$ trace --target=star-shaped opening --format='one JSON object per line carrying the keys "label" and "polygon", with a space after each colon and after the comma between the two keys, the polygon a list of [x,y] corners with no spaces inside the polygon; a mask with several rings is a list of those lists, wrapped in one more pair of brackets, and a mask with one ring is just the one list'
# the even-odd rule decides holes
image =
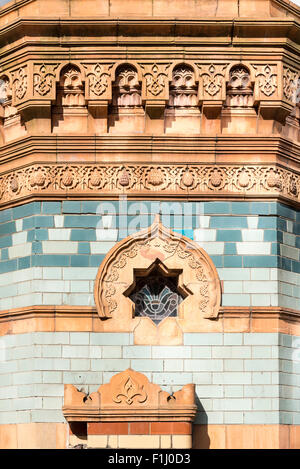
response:
{"label": "star-shaped opening", "polygon": [[157,258],[150,267],[146,269],[134,269],[134,280],[132,284],[123,294],[135,304],[135,316],[140,316],[149,317],[155,324],[159,324],[162,320],[168,317],[177,317],[179,304],[191,293],[185,286],[179,284],[179,277],[183,269],[169,269]]}

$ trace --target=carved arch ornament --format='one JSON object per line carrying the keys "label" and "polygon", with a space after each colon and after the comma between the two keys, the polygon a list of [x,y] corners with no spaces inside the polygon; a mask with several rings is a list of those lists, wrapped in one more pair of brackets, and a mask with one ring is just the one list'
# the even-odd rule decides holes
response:
{"label": "carved arch ornament", "polygon": [[194,322],[201,319],[217,319],[221,298],[220,282],[216,269],[207,253],[196,243],[186,237],[172,231],[162,225],[158,214],[153,224],[148,228],[126,238],[115,245],[106,256],[99,268],[95,283],[94,295],[98,313],[101,319],[109,321],[111,317],[117,322],[123,323],[125,317],[129,321],[150,321],[147,317],[135,318],[134,304],[125,293],[135,287],[135,276],[137,272],[146,272],[150,270],[154,263],[159,263],[162,269],[169,275],[173,272],[180,272],[178,279],[178,290],[186,292],[184,300],[178,306],[178,316],[165,318],[160,325],[163,325],[164,321],[174,321],[179,324],[188,322],[191,316]]}
{"label": "carved arch ornament", "polygon": [[[76,60],[59,62],[28,62],[6,72],[12,76],[13,105],[18,104],[27,99],[33,98],[54,100],[62,69],[67,66],[71,66],[79,70],[84,87],[83,92],[86,100],[112,100],[112,85],[116,78],[115,74],[118,67],[126,65],[136,70],[138,82],[141,83],[141,90],[142,100],[169,100],[169,90],[173,72],[179,64],[185,68],[190,68],[194,75],[193,79],[197,84],[199,101],[216,100],[226,100],[226,84],[229,72],[238,62],[233,61],[223,62],[202,60],[193,62],[189,60],[183,61],[176,60],[171,62],[165,61],[151,62],[135,61],[125,62],[121,60],[115,62],[105,62],[101,59],[93,61],[80,61]],[[278,62],[269,62],[265,61],[261,63],[239,62],[240,67],[248,68],[254,88],[254,94],[257,100],[279,99],[281,95],[288,100],[292,100],[294,84],[299,76],[299,71],[287,66],[282,67]]]}

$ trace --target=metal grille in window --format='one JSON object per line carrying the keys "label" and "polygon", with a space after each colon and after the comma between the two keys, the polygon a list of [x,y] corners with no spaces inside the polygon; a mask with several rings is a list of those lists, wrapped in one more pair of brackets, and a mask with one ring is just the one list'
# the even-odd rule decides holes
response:
{"label": "metal grille in window", "polygon": [[153,322],[157,324],[167,317],[172,317],[177,316],[179,304],[183,301],[184,297],[178,292],[175,278],[167,278],[163,276],[156,276],[150,276],[139,280],[136,285],[135,289],[129,297],[135,304],[135,316],[146,316],[153,320]]}

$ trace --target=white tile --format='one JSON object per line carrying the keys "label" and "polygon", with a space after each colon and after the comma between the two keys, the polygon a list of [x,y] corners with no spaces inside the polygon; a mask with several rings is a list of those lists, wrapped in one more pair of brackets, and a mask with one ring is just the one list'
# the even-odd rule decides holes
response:
{"label": "white tile", "polygon": [[70,239],[71,229],[65,229],[62,228],[58,229],[49,229],[48,232],[49,240],[68,240]]}
{"label": "white tile", "polygon": [[42,243],[43,249],[43,253],[46,254],[76,254],[78,251],[78,242],[70,241],[43,241]]}
{"label": "white tile", "polygon": [[96,242],[91,242],[90,244],[91,250],[91,254],[106,254],[114,245],[115,247],[115,242],[103,241],[100,241]]}
{"label": "white tile", "polygon": [[64,224],[64,216],[62,215],[54,215],[54,224],[56,228],[62,228]]}
{"label": "white tile", "polygon": [[262,242],[264,238],[264,230],[260,229],[252,229],[246,230],[242,229],[242,237],[243,241],[248,242]]}
{"label": "white tile", "polygon": [[204,249],[209,255],[220,255],[224,254],[224,242],[208,242],[196,241],[198,245]]}
{"label": "white tile", "polygon": [[236,243],[237,251],[238,255],[270,255],[271,251],[271,243],[267,242],[261,242],[263,243],[255,242],[247,242],[240,243],[242,242],[238,242]]}
{"label": "white tile", "polygon": [[8,248],[9,257],[10,259],[19,257],[23,257],[30,256],[32,251],[32,244],[30,243],[26,243],[24,244],[20,244]]}
{"label": "white tile", "polygon": [[251,217],[247,217],[248,225],[249,229],[257,229],[259,218],[258,216],[253,216]]}
{"label": "white tile", "polygon": [[199,227],[202,228],[207,228],[209,227],[210,219],[212,217],[208,216],[200,215],[199,218]]}
{"label": "white tile", "polygon": [[116,229],[98,229],[97,227],[96,232],[96,239],[99,241],[117,241],[118,237],[118,230]]}
{"label": "white tile", "polygon": [[216,229],[205,229],[202,228],[194,230],[194,240],[197,241],[215,241],[216,239]]}
{"label": "white tile", "polygon": [[27,240],[27,232],[25,231],[21,231],[23,232],[19,232],[12,235],[12,242],[14,246],[17,245],[21,244],[25,244]]}

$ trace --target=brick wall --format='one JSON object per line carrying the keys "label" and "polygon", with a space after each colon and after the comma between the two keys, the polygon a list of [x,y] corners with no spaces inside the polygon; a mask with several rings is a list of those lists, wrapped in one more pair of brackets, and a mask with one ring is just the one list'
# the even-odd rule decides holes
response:
{"label": "brick wall", "polygon": [[113,375],[130,367],[145,374],[150,380],[169,392],[178,390],[185,384],[192,382],[196,384],[198,411],[195,424],[300,424],[300,368],[299,353],[300,337],[274,333],[185,333],[183,346],[133,346],[133,335],[125,333],[77,333],[59,332],[53,333],[37,332],[28,334],[9,335],[1,337],[0,388],[0,424],[36,422],[64,422],[62,412],[64,384],[73,384],[86,392],[95,392],[101,384],[108,382]]}
{"label": "brick wall", "polygon": [[97,269],[107,253],[120,239],[150,225],[156,213],[161,210],[164,224],[198,242],[211,257],[224,284],[222,306],[282,306],[298,310],[300,297],[300,213],[281,204],[258,202],[240,202],[174,203],[109,201],[104,203],[94,202],[67,201],[63,202],[37,202],[2,211],[0,215],[0,310],[40,304],[49,305],[94,305],[93,290]]}

